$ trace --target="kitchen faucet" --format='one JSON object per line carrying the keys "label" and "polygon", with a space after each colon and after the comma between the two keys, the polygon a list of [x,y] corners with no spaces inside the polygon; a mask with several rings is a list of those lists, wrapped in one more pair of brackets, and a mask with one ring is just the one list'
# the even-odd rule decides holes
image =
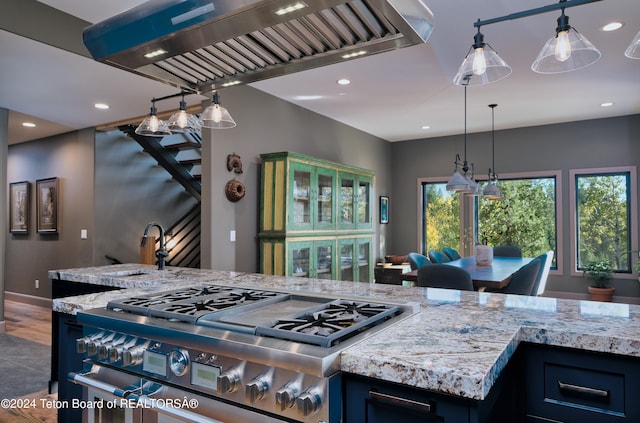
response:
{"label": "kitchen faucet", "polygon": [[158,266],[158,270],[164,270],[165,266],[165,260],[169,254],[165,247],[165,233],[163,227],[159,224],[154,222],[150,222],[146,227],[142,239],[140,246],[145,247],[147,241],[148,233],[151,227],[157,227],[160,233],[160,248],[156,251],[156,255]]}

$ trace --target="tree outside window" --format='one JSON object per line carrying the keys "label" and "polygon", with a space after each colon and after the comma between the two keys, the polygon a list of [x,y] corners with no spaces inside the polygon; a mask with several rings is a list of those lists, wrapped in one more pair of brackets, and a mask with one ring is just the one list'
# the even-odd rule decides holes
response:
{"label": "tree outside window", "polygon": [[620,173],[575,175],[575,185],[577,261],[577,269],[582,271],[590,262],[605,261],[611,263],[615,272],[631,273],[630,200],[630,175],[628,171]]}
{"label": "tree outside window", "polygon": [[[520,247],[525,257],[535,257],[549,250],[557,251],[556,206],[556,177],[537,177],[531,178],[500,180],[499,187],[505,198],[501,201],[493,201],[479,196],[478,202],[477,225],[478,239],[492,246],[503,245],[514,245]],[[557,254],[554,254],[554,268]]]}

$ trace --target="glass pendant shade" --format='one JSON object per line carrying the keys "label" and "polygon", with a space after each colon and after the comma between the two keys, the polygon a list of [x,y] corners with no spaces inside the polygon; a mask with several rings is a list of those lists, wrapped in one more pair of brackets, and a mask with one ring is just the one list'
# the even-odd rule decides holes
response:
{"label": "glass pendant shade", "polygon": [[146,136],[162,136],[171,135],[171,132],[168,127],[165,121],[162,120],[157,117],[155,107],[152,107],[151,110],[150,115],[145,118],[138,126],[135,131],[136,134]]}
{"label": "glass pendant shade", "polygon": [[180,103],[180,109],[171,116],[167,122],[167,126],[172,133],[197,133],[201,131],[201,126],[197,118],[186,110],[186,104],[183,99]]}
{"label": "glass pendant shade", "polygon": [[512,70],[510,66],[498,55],[492,47],[484,42],[484,36],[480,31],[480,27],[478,27],[478,31],[474,38],[474,43],[465,58],[452,82],[457,85],[482,85],[501,80],[511,74]]}
{"label": "glass pendant shade", "polygon": [[205,109],[200,118],[201,127],[217,129],[227,129],[235,127],[236,123],[227,110],[219,104],[219,97],[217,93],[215,93],[213,99],[213,103]]}
{"label": "glass pendant shade", "polygon": [[[487,44],[482,48],[472,49],[465,58],[453,80],[453,83],[461,86],[466,84],[465,76],[469,76],[468,85],[483,85],[498,81],[510,75],[512,71],[511,67]],[[475,73],[484,70],[481,74]],[[474,61],[475,63],[475,72],[474,69]]]}
{"label": "glass pendant shade", "polygon": [[567,72],[583,68],[592,64],[599,60],[601,54],[599,50],[581,34],[568,24],[568,17],[563,14],[558,19],[558,26],[556,29],[556,35],[548,40],[533,63],[531,69],[535,72],[543,74],[551,74]]}
{"label": "glass pendant shade", "polygon": [[634,59],[640,59],[640,32],[638,32],[624,53],[627,58]]}
{"label": "glass pendant shade", "polygon": [[494,181],[489,181],[487,185],[485,187],[483,191],[483,196],[491,200],[500,200],[504,199],[504,196]]}
{"label": "glass pendant shade", "polygon": [[470,182],[470,184],[468,190],[463,192],[464,195],[471,196],[479,196],[483,195],[483,191],[478,184],[476,180],[473,177],[469,178]]}
{"label": "glass pendant shade", "polygon": [[465,191],[469,189],[469,181],[465,179],[465,178],[457,169],[451,177],[448,182],[445,188],[449,191],[460,192]]}
{"label": "glass pendant shade", "polygon": [[167,122],[167,126],[172,133],[197,133],[201,131],[201,126],[197,118],[193,115],[185,110],[179,110],[173,114]]}

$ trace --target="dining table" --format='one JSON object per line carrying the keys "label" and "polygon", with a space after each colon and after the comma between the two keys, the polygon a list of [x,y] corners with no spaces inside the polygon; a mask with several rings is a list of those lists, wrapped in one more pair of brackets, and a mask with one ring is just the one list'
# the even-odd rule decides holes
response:
{"label": "dining table", "polygon": [[[509,284],[512,274],[528,263],[534,258],[522,257],[494,257],[490,265],[477,265],[475,256],[470,256],[443,263],[442,264],[461,268],[470,273],[475,290],[486,289],[498,290],[505,287]],[[417,269],[401,274],[401,278],[406,281],[417,282]]]}

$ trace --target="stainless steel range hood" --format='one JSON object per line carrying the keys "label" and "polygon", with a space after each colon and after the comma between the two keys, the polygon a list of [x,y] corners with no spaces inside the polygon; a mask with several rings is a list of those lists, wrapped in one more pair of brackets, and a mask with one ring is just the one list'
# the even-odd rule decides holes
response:
{"label": "stainless steel range hood", "polygon": [[[369,55],[426,42],[433,28],[433,15],[422,0],[300,0],[152,0],[123,13],[85,28],[83,36],[85,45],[96,60],[188,90],[205,94],[230,84],[247,83],[339,62],[363,55]],[[284,14],[278,12],[296,3],[305,7]]]}

